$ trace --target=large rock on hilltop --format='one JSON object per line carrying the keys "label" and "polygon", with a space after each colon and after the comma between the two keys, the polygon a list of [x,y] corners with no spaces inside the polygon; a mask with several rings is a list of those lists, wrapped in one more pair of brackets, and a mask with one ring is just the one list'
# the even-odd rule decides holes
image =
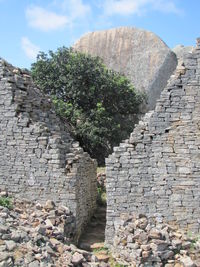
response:
{"label": "large rock on hilltop", "polygon": [[75,43],[74,47],[76,50],[90,54],[94,56],[98,56],[102,58],[107,67],[124,74],[129,77],[136,89],[147,92],[148,98],[148,109],[154,108],[156,100],[160,97],[160,92],[164,89],[170,76],[173,72],[177,64],[177,60],[175,55],[160,38],[151,32],[135,28],[125,27],[122,27],[114,29],[89,33],[84,36],[78,41]]}

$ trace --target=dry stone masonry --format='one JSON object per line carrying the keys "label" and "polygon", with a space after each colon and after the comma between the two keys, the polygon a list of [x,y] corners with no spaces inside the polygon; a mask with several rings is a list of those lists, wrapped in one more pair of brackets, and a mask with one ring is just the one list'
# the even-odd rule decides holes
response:
{"label": "dry stone masonry", "polygon": [[[148,31],[131,27],[121,27],[108,30],[89,33],[85,35],[79,40],[74,45],[75,50],[86,53],[102,58],[106,66],[127,76],[132,82],[135,88],[143,92],[145,91],[148,97],[148,104],[147,109],[154,109],[156,101],[159,97],[161,92],[165,87],[168,80],[177,66],[177,60],[175,55],[161,39],[153,33]],[[145,112],[144,105],[142,112]]]}
{"label": "dry stone masonry", "polygon": [[184,62],[180,62],[175,72],[171,77],[166,88],[163,91],[154,111],[147,113],[143,119],[135,128],[129,139],[120,144],[120,146],[115,148],[113,154],[106,160],[107,180],[107,215],[106,240],[108,244],[112,244],[114,233],[121,221],[120,217],[120,213],[133,212],[140,214],[144,214],[149,218],[154,217],[158,220],[162,220],[175,225],[192,232],[200,232],[200,222],[199,218],[200,210],[200,39],[197,39],[197,46],[192,53],[185,57]]}
{"label": "dry stone masonry", "polygon": [[53,200],[54,202],[68,206],[74,215],[76,227],[75,231],[78,238],[84,225],[88,221],[95,208],[96,204],[96,162],[89,157],[71,137],[69,133],[69,128],[65,122],[56,115],[51,103],[32,82],[29,73],[24,70],[16,69],[0,58],[0,187],[1,191],[7,191],[17,197],[44,202],[49,199]]}

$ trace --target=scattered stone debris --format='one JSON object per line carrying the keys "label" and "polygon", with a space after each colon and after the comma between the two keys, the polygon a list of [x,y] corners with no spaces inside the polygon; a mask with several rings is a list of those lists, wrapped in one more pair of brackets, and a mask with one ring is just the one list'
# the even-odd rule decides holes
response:
{"label": "scattered stone debris", "polygon": [[66,231],[70,229],[65,226],[70,224],[73,228],[73,217],[68,207],[62,206],[56,206],[53,201],[49,200],[43,205],[39,203],[35,203],[26,201],[13,200],[12,209],[0,206],[0,267],[49,267],[60,267],[81,266],[85,267],[92,266],[106,267],[110,266],[104,261],[107,261],[107,257],[99,259],[90,252],[78,249],[75,245],[71,244],[70,234]]}
{"label": "scattered stone debris", "polygon": [[86,251],[78,248],[71,242],[70,229],[69,225],[73,226],[73,216],[68,207],[62,206],[57,206],[53,201],[49,200],[44,204],[22,200],[13,200],[12,209],[6,207],[0,206],[0,267],[68,267],[73,266],[82,267],[117,267],[115,266],[150,267],[200,267],[200,241],[196,238],[186,235],[183,231],[177,230],[173,227],[163,223],[160,219],[156,218],[149,219],[143,215],[139,215],[121,214],[120,222],[116,226],[116,233],[114,237],[114,244],[112,248],[113,255],[111,256],[110,251],[104,247],[104,243],[93,244],[92,248],[93,252]]}
{"label": "scattered stone debris", "polygon": [[121,214],[119,223],[115,226],[116,230],[112,249],[113,251],[113,257],[126,266],[147,266],[149,267],[153,266],[158,267],[162,266],[169,267],[200,267],[200,241],[199,241],[193,237],[189,237],[186,233],[162,222],[159,218],[153,218],[149,219],[143,215]]}

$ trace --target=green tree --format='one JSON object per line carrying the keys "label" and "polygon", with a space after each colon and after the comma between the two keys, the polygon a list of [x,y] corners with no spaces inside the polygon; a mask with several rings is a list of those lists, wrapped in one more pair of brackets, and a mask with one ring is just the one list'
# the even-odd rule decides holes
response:
{"label": "green tree", "polygon": [[138,113],[140,104],[143,100],[143,96],[135,90],[129,80],[124,76],[111,70],[107,69],[100,58],[80,53],[64,47],[62,47],[55,52],[49,51],[49,55],[42,52],[38,55],[36,63],[32,64],[32,75],[35,82],[45,93],[51,96],[55,105],[57,113],[62,116],[66,117],[73,130],[76,138],[84,149],[94,158],[98,160],[99,165],[103,164],[105,159],[112,151],[113,146],[118,145],[121,140],[128,137],[133,128],[133,124]]}

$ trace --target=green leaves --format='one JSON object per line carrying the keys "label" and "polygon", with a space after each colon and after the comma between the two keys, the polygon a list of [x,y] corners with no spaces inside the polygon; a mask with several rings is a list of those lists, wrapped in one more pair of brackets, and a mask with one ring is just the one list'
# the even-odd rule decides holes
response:
{"label": "green leaves", "polygon": [[7,207],[5,208],[12,209],[12,199],[7,197],[0,197],[0,206]]}
{"label": "green leaves", "polygon": [[35,82],[44,92],[52,97],[57,113],[62,116],[66,117],[73,129],[76,138],[82,146],[92,157],[97,159],[100,165],[104,164],[104,160],[112,151],[113,146],[118,145],[121,140],[128,137],[133,128],[137,112],[138,113],[140,104],[143,100],[143,96],[136,92],[129,80],[124,76],[111,70],[107,69],[100,58],[76,52],[69,48],[62,47],[55,52],[49,51],[49,54],[41,53],[38,55],[37,60],[32,66],[32,75]]}

